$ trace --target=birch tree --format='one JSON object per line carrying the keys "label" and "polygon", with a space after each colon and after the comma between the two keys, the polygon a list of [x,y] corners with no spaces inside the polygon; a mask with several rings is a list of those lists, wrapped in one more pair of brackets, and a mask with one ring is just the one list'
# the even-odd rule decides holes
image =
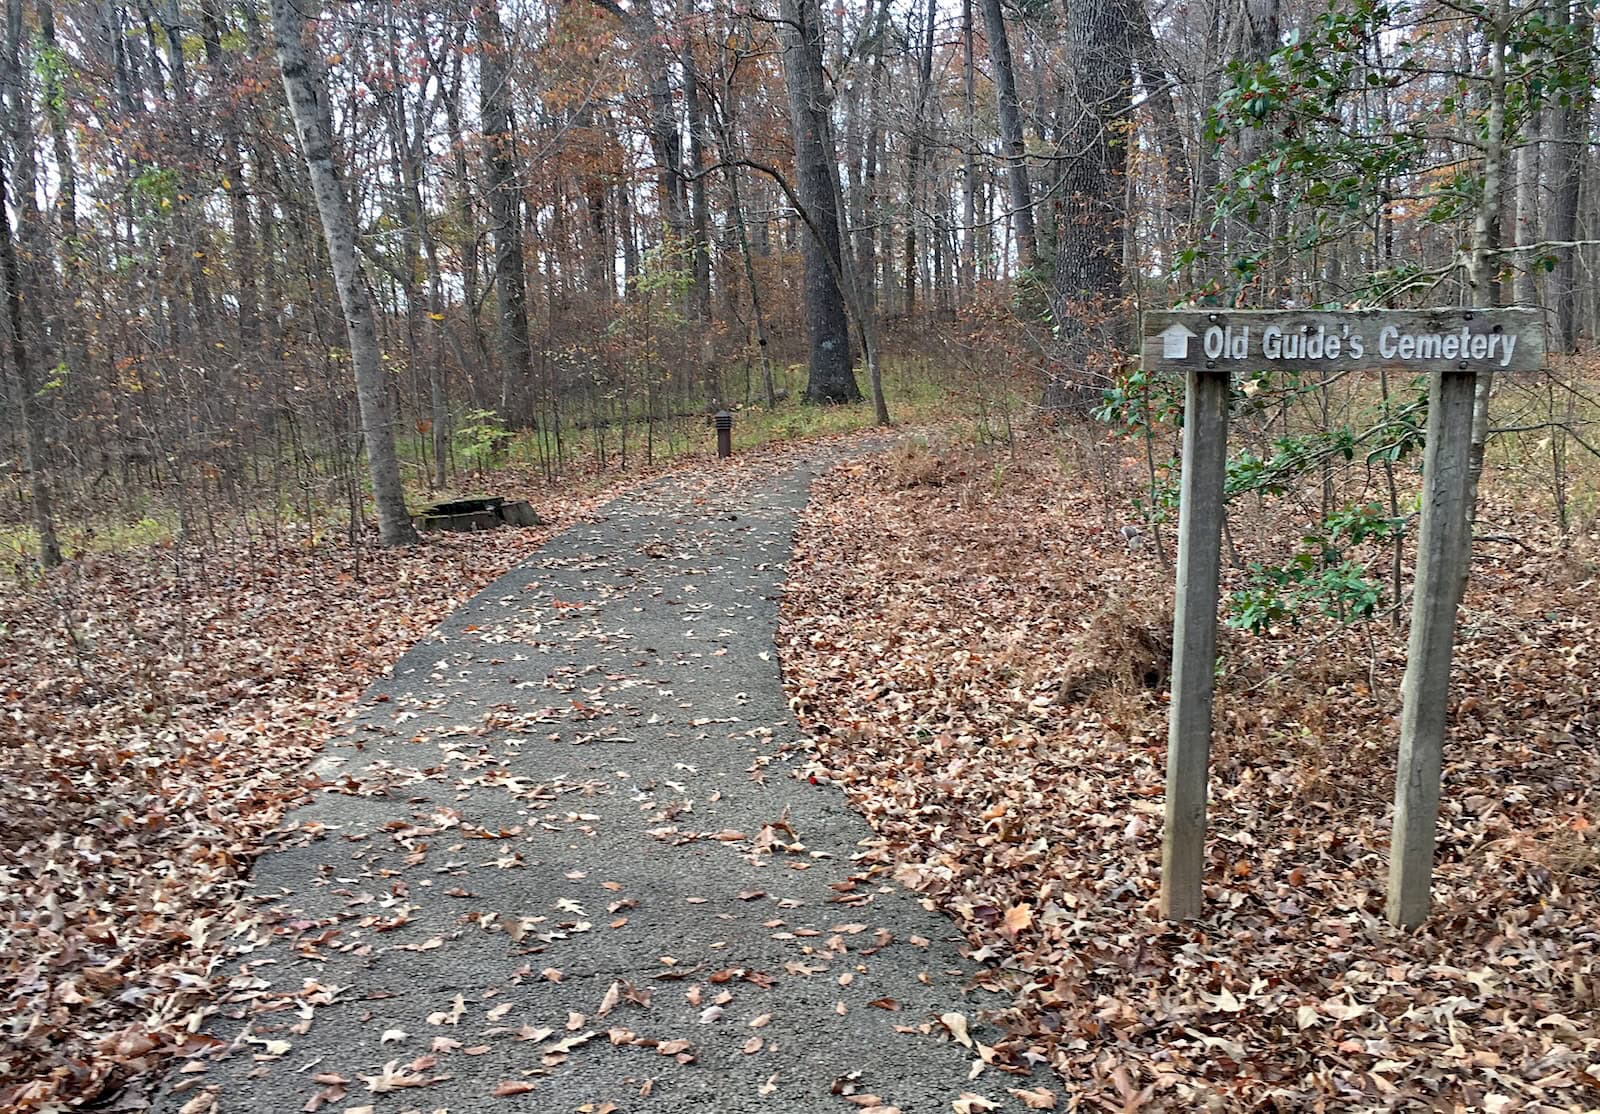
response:
{"label": "birch tree", "polygon": [[364,442],[377,513],[380,539],[385,545],[414,544],[419,540],[407,512],[395,446],[393,421],[367,277],[358,259],[354,214],[334,158],[330,108],[313,19],[306,17],[297,0],[272,0],[275,43],[285,91],[302,155],[306,163],[344,319],[354,372]]}

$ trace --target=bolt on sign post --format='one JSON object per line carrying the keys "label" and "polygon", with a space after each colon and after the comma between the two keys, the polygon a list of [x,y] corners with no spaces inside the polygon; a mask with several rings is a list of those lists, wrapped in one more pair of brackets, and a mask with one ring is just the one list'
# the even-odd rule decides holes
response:
{"label": "bolt on sign post", "polygon": [[1432,373],[1413,607],[1403,697],[1387,907],[1390,922],[1412,928],[1426,919],[1434,850],[1455,619],[1470,561],[1470,445],[1475,381],[1479,372],[1539,370],[1545,361],[1541,322],[1536,310],[1443,308],[1417,310],[1309,311],[1185,310],[1147,312],[1142,318],[1142,355],[1146,370],[1184,373],[1187,379],[1161,883],[1161,916],[1177,921],[1202,913],[1206,802],[1211,729],[1229,400],[1232,373],[1274,366],[1321,372],[1391,369],[1404,373]]}

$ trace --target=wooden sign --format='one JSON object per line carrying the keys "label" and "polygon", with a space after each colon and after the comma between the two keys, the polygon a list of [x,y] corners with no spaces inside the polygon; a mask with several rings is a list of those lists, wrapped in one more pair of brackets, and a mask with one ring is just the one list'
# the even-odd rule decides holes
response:
{"label": "wooden sign", "polygon": [[1432,373],[1412,611],[1399,740],[1387,912],[1395,925],[1412,928],[1426,919],[1434,853],[1455,619],[1470,566],[1470,444],[1475,394],[1484,373],[1540,370],[1545,356],[1539,312],[1522,308],[1440,308],[1402,311],[1303,311],[1183,310],[1147,312],[1142,319],[1142,350],[1145,369],[1183,372],[1187,385],[1184,428],[1161,882],[1161,915],[1178,921],[1203,914],[1205,825],[1220,575],[1220,533],[1225,511],[1226,446],[1233,376],[1278,366],[1298,372],[1331,373],[1389,368],[1404,373]]}
{"label": "wooden sign", "polygon": [[1303,371],[1330,372],[1387,368],[1404,372],[1532,371],[1544,367],[1544,341],[1539,311],[1525,308],[1484,309],[1443,308],[1414,310],[1298,311],[1205,310],[1150,311],[1143,315],[1142,350],[1145,367],[1152,370],[1254,371],[1276,365]]}

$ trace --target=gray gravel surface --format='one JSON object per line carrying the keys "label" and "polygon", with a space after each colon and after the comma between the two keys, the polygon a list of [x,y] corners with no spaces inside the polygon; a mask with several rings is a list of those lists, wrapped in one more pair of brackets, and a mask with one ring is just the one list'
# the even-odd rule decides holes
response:
{"label": "gray gravel surface", "polygon": [[[965,1091],[1020,1110],[1005,1088],[1040,1084],[988,1070],[969,1080],[977,1052],[954,1040],[939,1016],[976,1012],[951,924],[856,858],[869,830],[836,788],[803,777],[804,751],[786,705],[773,637],[791,537],[822,457],[807,466],[747,464],[718,478],[667,479],[610,505],[595,522],[576,525],[462,607],[363,697],[360,712],[318,765],[332,787],[292,814],[280,847],[262,855],[253,874],[262,916],[231,963],[232,993],[215,1030],[237,1046],[199,1071],[175,1074],[156,1107],[171,1114],[211,1087],[220,1111],[301,1111],[320,1094],[325,1111],[608,1111],[861,1111],[869,1094],[907,1114],[947,1111]],[[494,1097],[505,1083],[532,1085],[526,1093]]]}

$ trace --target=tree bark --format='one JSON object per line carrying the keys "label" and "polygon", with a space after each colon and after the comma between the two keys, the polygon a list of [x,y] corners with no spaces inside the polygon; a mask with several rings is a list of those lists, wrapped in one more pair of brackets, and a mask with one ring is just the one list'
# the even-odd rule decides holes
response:
{"label": "tree bark", "polygon": [[1025,145],[1013,63],[1000,0],[982,0],[993,80],[996,89],[1001,136],[1002,156],[1006,162],[1011,211],[1011,224],[1017,245],[1019,269],[1026,270],[1034,268],[1037,262],[1036,237]]}
{"label": "tree bark", "polygon": [[[690,306],[691,316],[703,320],[710,320],[711,295],[710,212],[706,178],[702,172],[705,132],[704,112],[701,101],[698,73],[693,47],[694,38],[688,18],[682,28],[683,42],[680,59],[684,77],[684,101],[688,135],[689,204],[692,242],[691,247],[692,280]],[[684,17],[692,16],[692,0],[683,0]]]}
{"label": "tree bark", "polygon": [[974,296],[976,287],[976,218],[977,162],[974,31],[973,0],[962,0],[963,91],[965,108],[963,145],[966,149],[962,185],[962,229],[959,252],[958,281],[959,296],[970,299]]}
{"label": "tree bark", "polygon": [[309,174],[348,334],[362,428],[377,513],[380,538],[384,545],[415,544],[419,539],[408,517],[395,447],[393,424],[368,283],[357,256],[354,216],[334,160],[329,101],[315,33],[296,0],[272,0],[274,35],[287,100]]}
{"label": "tree bark", "polygon": [[594,4],[618,18],[639,52],[650,108],[649,139],[655,161],[661,215],[674,239],[683,239],[688,222],[688,199],[682,169],[681,139],[669,78],[667,55],[663,49],[663,37],[649,0],[634,0],[626,8],[612,0],[594,0]]}
{"label": "tree bark", "polygon": [[479,94],[482,137],[487,178],[486,185],[493,240],[498,342],[500,351],[502,384],[523,380],[531,370],[531,350],[521,229],[521,195],[517,179],[509,93],[509,65],[497,0],[487,0],[477,8],[477,28],[480,50]]}
{"label": "tree bark", "polygon": [[1066,377],[1047,384],[1043,403],[1048,407],[1075,405],[1097,393],[1110,368],[1097,362],[1126,347],[1126,314],[1122,305],[1126,143],[1118,129],[1131,109],[1131,60],[1127,22],[1117,0],[1074,0],[1066,5],[1065,22],[1073,68],[1073,95],[1068,102],[1067,159],[1064,164],[1052,306],[1057,336],[1065,342]]}
{"label": "tree bark", "polygon": [[856,402],[863,398],[852,369],[847,316],[839,276],[844,275],[838,208],[837,157],[831,129],[822,65],[822,22],[817,0],[783,0],[780,33],[783,45],[782,58],[791,116],[796,160],[796,192],[808,231],[803,240],[806,314],[811,347],[806,399],[817,404]]}
{"label": "tree bark", "polygon": [[[1190,239],[1205,243],[1208,251],[1214,251],[1218,242],[1217,228],[1205,215],[1210,211],[1210,200],[1220,181],[1220,151],[1201,151],[1196,160],[1196,176],[1190,199]],[[1204,30],[1201,60],[1201,78],[1196,100],[1202,114],[1216,102],[1220,91],[1220,77],[1224,62],[1219,45],[1227,26],[1222,0],[1207,0],[1204,10],[1207,25]]]}
{"label": "tree bark", "polygon": [[[1559,243],[1570,243],[1577,239],[1580,192],[1588,140],[1593,52],[1592,18],[1589,0],[1556,0],[1557,18],[1570,23],[1574,52],[1564,63],[1575,77],[1568,102],[1554,107],[1554,119],[1556,200],[1550,226],[1550,238]],[[1554,338],[1557,350],[1570,353],[1577,349],[1579,313],[1578,248],[1560,247],[1552,282],[1555,315]]]}
{"label": "tree bark", "polygon": [[[245,364],[254,358],[260,337],[260,300],[255,241],[248,191],[244,178],[241,138],[232,105],[220,108],[224,118],[222,141],[224,189],[228,196],[238,308],[238,359]],[[220,0],[204,0],[201,10],[202,40],[213,79],[219,86],[236,79],[237,75],[229,72],[221,46],[221,33],[226,18]]]}
{"label": "tree bark", "polygon": [[[1530,117],[1515,153],[1514,196],[1510,199],[1515,207],[1513,245],[1532,244],[1542,239],[1541,152],[1540,126],[1545,113],[1535,111]],[[1536,266],[1538,256],[1534,253],[1517,253],[1512,260],[1514,266],[1512,288],[1514,301],[1519,305],[1537,306],[1541,303]]]}
{"label": "tree bark", "polygon": [[[65,99],[67,94],[55,65],[51,65],[43,92],[46,112],[50,127],[53,155],[59,180],[56,209],[69,268],[73,266],[72,257],[76,254],[78,233],[76,213],[77,207],[76,169],[68,140],[68,127],[65,111]],[[39,5],[40,40],[45,49],[60,58],[60,50],[56,35],[53,0],[44,0]]]}
{"label": "tree bark", "polygon": [[[881,232],[885,246],[885,274],[887,270],[888,225],[878,186],[880,171],[884,162],[884,135],[882,106],[886,97],[887,83],[884,45],[888,30],[888,4],[886,0],[877,5],[870,49],[872,57],[868,91],[868,123],[864,149],[862,222],[857,235],[857,257],[863,300],[876,313],[879,303],[877,244]],[[886,299],[888,292],[886,281],[883,286]]]}
{"label": "tree bark", "polygon": [[[50,249],[44,238],[47,226],[37,197],[38,167],[32,93],[29,77],[33,62],[25,50],[31,40],[23,20],[22,4],[16,0],[7,3],[5,33],[0,56],[0,85],[3,89],[5,112],[3,141],[9,145],[12,198],[21,222],[15,232],[12,249],[20,252],[20,264],[34,289],[34,297],[23,300],[21,311],[38,348],[54,326],[59,329],[59,320],[46,325],[45,310],[56,302],[43,288],[54,272],[41,266]],[[35,350],[34,357],[48,359],[48,355]]]}
{"label": "tree bark", "polygon": [[[931,79],[935,9],[934,0],[927,0],[925,28],[918,37],[916,99],[908,136],[905,245],[904,310],[908,316],[915,312],[919,261],[918,229],[923,205],[922,187],[927,106],[932,83]],[[929,292],[924,282],[924,297]]]}
{"label": "tree bark", "polygon": [[1169,60],[1154,34],[1145,0],[1129,0],[1129,27],[1134,53],[1138,61],[1167,176],[1167,195],[1165,208],[1174,221],[1174,233],[1179,222],[1176,218],[1180,205],[1188,200],[1192,189],[1191,172],[1178,119],[1179,107],[1176,103],[1178,84],[1172,76]]}
{"label": "tree bark", "polygon": [[764,309],[762,305],[760,285],[753,264],[753,256],[739,183],[739,168],[731,164],[737,161],[732,126],[724,112],[728,110],[731,97],[731,82],[725,82],[721,113],[714,107],[712,116],[720,161],[725,164],[724,173],[728,189],[728,216],[736,234],[751,304],[753,326],[762,372],[763,395],[768,410],[775,409],[777,402]]}
{"label": "tree bark", "polygon": [[[1480,202],[1475,215],[1467,264],[1468,293],[1473,305],[1491,307],[1499,303],[1499,284],[1494,275],[1496,251],[1499,246],[1505,146],[1506,89],[1506,55],[1510,16],[1508,0],[1498,0],[1487,38],[1489,82],[1483,163],[1483,181]],[[1485,460],[1489,423],[1489,406],[1493,389],[1493,373],[1485,371],[1476,375],[1469,456],[1468,512],[1475,520],[1479,485]]]}
{"label": "tree bark", "polygon": [[[411,134],[402,96],[392,95],[391,121],[396,159],[404,191],[401,208],[409,210],[410,223],[421,247],[428,288],[428,319],[424,329],[429,339],[426,354],[432,448],[432,481],[435,488],[443,488],[447,482],[448,430],[449,420],[442,342],[447,327],[441,271],[436,244],[425,210],[423,183],[428,168],[424,153],[431,109],[417,122],[415,139]],[[387,45],[391,71],[400,73],[400,64],[392,34]],[[413,266],[414,257],[408,254],[407,266]]]}
{"label": "tree bark", "polygon": [[43,424],[37,408],[38,377],[32,364],[25,337],[21,270],[12,233],[5,166],[0,163],[0,274],[4,277],[6,314],[5,329],[8,352],[17,372],[20,416],[24,443],[24,453],[30,480],[31,510],[37,540],[40,565],[47,568],[60,565],[62,556],[54,525],[53,500],[45,464]]}
{"label": "tree bark", "polygon": [[[484,399],[481,371],[489,359],[488,343],[484,337],[480,315],[480,267],[478,225],[466,155],[467,150],[461,116],[461,98],[463,89],[462,60],[466,56],[459,39],[444,48],[450,50],[449,77],[441,58],[430,51],[428,61],[435,78],[446,91],[441,100],[445,115],[449,145],[453,155],[452,174],[458,241],[463,306],[469,331],[471,360],[463,362],[463,371],[468,376],[473,404],[482,407]],[[455,33],[464,39],[466,31],[464,24]]]}

